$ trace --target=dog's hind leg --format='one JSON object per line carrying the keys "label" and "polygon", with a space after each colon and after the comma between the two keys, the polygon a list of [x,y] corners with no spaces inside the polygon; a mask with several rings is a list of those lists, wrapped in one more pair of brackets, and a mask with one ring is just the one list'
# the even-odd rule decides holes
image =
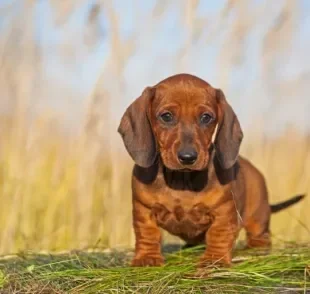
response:
{"label": "dog's hind leg", "polygon": [[264,215],[259,215],[256,219],[255,214],[248,219],[244,227],[245,227],[246,232],[247,236],[247,247],[250,248],[270,248],[271,246],[271,240],[269,227],[270,219],[270,213],[264,213]]}

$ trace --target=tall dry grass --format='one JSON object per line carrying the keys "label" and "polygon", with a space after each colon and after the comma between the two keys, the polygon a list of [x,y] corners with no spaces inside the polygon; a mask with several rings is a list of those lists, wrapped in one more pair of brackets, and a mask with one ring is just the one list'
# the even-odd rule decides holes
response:
{"label": "tall dry grass", "polygon": [[[34,15],[37,1],[20,1],[18,5],[5,6],[0,12],[8,15],[6,25],[0,29],[0,87],[1,91],[0,144],[0,254],[17,252],[25,250],[58,250],[78,248],[133,245],[134,239],[131,224],[130,174],[133,163],[125,151],[115,130],[118,121],[110,110],[114,104],[120,105],[128,87],[124,73],[132,56],[136,51],[143,36],[152,34],[152,30],[162,19],[171,4],[159,0],[148,16],[142,15],[142,20],[138,21],[134,33],[123,39],[120,15],[110,1],[98,1],[96,5],[90,7],[85,29],[79,38],[69,32],[65,40],[54,54],[72,64],[72,54],[78,46],[88,49],[79,57],[83,62],[85,55],[89,56],[102,37],[99,32],[99,14],[103,14],[110,27],[104,38],[109,45],[108,58],[97,62],[102,64],[99,75],[94,78],[93,86],[81,103],[81,115],[76,121],[75,131],[68,134],[64,119],[56,113],[37,110],[42,93],[49,93],[48,97],[53,97],[54,89],[46,83],[46,49],[36,41]],[[275,240],[310,241],[310,219],[307,215],[310,199],[310,137],[296,126],[275,137],[265,135],[272,122],[273,113],[277,106],[288,101],[278,98],[283,85],[277,76],[275,56],[290,54],[290,47],[296,27],[296,16],[299,9],[294,0],[281,3],[277,12],[266,8],[266,1],[253,8],[254,1],[228,1],[212,19],[198,14],[199,1],[188,1],[176,6],[185,25],[186,37],[182,46],[176,53],[173,60],[177,71],[187,71],[195,56],[194,46],[211,46],[222,30],[226,28],[225,37],[218,58],[218,85],[229,90],[231,72],[243,65],[247,48],[246,39],[259,24],[262,16],[276,19],[278,15],[286,16],[277,21],[265,37],[259,62],[262,66],[260,79],[268,90],[272,104],[263,120],[246,127],[242,153],[258,166],[267,178],[271,202],[281,201],[297,193],[308,193],[309,197],[303,203],[272,217],[272,229]],[[73,1],[51,1],[55,26],[65,30],[65,24],[78,8],[90,2]],[[59,99],[67,99],[65,93]],[[74,110],[64,109],[66,114]],[[139,5],[135,11],[139,12]]]}

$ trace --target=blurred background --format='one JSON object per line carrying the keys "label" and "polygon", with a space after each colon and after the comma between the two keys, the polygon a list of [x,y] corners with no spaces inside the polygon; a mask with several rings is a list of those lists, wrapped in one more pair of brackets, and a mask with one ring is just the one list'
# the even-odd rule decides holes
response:
{"label": "blurred background", "polygon": [[[306,0],[241,0],[237,1],[161,0],[114,0],[0,0],[0,254],[14,253],[26,250],[59,250],[133,246],[134,238],[131,223],[131,203],[130,176],[133,163],[129,157],[116,130],[124,110],[145,88],[172,74],[185,72],[197,75],[223,90],[238,116],[245,134],[242,151],[266,176],[272,204],[300,193],[308,193],[308,198],[299,204],[272,217],[272,230],[275,242],[289,241],[306,242],[310,241],[310,61],[310,2]],[[165,240],[172,240],[166,233]]]}

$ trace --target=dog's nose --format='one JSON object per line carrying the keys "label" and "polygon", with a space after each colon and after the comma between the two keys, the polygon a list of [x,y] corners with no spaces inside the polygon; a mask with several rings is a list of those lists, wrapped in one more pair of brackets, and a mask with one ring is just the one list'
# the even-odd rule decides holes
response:
{"label": "dog's nose", "polygon": [[198,155],[196,151],[194,150],[186,150],[182,151],[179,151],[178,154],[178,158],[181,164],[188,165],[190,165],[194,163],[197,159]]}

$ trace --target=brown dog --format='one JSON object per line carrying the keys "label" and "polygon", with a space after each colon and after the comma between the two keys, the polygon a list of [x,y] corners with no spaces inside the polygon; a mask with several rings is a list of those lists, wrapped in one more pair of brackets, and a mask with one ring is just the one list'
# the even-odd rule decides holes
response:
{"label": "brown dog", "polygon": [[193,245],[205,242],[207,246],[201,262],[211,263],[218,262],[227,265],[231,264],[233,246],[241,227],[245,228],[247,235],[247,243],[249,247],[267,247],[271,246],[269,227],[270,215],[299,201],[304,196],[298,196],[281,204],[270,206],[264,177],[250,162],[238,155],[243,135],[239,122],[233,110],[226,100],[222,91],[214,88],[200,78],[185,73],[167,78],[156,85],[145,89],[141,96],[130,105],[123,116],[118,130],[122,137],[126,148],[135,163],[132,180],[133,206],[133,222],[136,239],[136,251],[132,266],[156,266],[164,264],[161,252],[161,236],[160,227],[181,238],[189,245]]}

